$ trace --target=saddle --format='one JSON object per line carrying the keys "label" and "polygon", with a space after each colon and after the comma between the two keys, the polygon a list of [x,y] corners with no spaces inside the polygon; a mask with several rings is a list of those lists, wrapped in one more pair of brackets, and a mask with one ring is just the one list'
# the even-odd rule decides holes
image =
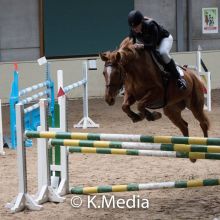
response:
{"label": "saddle", "polygon": [[160,69],[162,78],[166,81],[168,81],[168,79],[169,79],[171,75],[167,69],[166,70],[166,66],[161,57],[161,56],[158,51],[154,50],[150,52],[152,58],[154,62],[158,67]]}
{"label": "saddle", "polygon": [[[160,69],[162,78],[166,81],[165,82],[169,80],[169,78],[173,75],[169,72],[170,71],[166,69],[166,66],[161,57],[161,56],[158,51],[154,50],[155,51],[151,51],[150,53],[154,62],[158,67]],[[182,66],[178,65],[176,65],[179,70],[181,69],[182,70],[186,71],[187,65]]]}
{"label": "saddle", "polygon": [[[165,107],[167,103],[167,89],[169,85],[169,82],[171,78],[172,74],[166,68],[166,66],[161,57],[161,56],[158,51],[155,50],[150,52],[152,58],[154,62],[158,67],[160,69],[162,81],[164,89],[164,97],[161,98],[161,100],[157,100],[155,104],[150,106],[147,107],[151,109],[156,109]],[[186,70],[186,68],[179,65],[177,65],[177,68],[179,68],[183,70]]]}

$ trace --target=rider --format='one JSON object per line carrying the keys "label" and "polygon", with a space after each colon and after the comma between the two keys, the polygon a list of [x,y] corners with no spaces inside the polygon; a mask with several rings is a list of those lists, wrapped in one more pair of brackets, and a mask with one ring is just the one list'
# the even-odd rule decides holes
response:
{"label": "rider", "polygon": [[130,27],[130,33],[129,37],[132,38],[135,46],[135,48],[141,48],[145,49],[156,50],[159,52],[162,59],[166,67],[177,80],[177,87],[181,90],[185,90],[187,87],[185,79],[181,77],[180,73],[179,72],[176,67],[176,65],[174,61],[171,57],[169,53],[172,47],[173,42],[173,38],[171,34],[161,26],[155,22],[155,21],[150,18],[144,17],[141,12],[137,10],[132,10],[128,15],[128,23]]}

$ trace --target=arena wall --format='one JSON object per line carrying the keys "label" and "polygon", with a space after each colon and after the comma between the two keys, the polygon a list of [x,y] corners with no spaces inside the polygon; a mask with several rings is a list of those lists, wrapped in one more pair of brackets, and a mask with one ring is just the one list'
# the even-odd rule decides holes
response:
{"label": "arena wall", "polygon": [[[76,58],[74,59],[68,59],[50,60],[51,64],[51,76],[55,83],[55,88],[57,92],[56,71],[60,69],[64,70],[64,81],[65,85],[75,82],[82,79],[82,61],[87,58]],[[20,88],[24,88],[37,83],[41,82],[45,80],[45,66],[39,66],[36,61],[29,61],[27,62],[18,62],[18,68],[20,75],[19,84]],[[95,97],[102,97],[104,94],[105,85],[104,87],[104,79],[102,74],[104,63],[97,56],[97,70],[89,70],[88,74],[89,76],[89,86],[88,84],[89,96],[90,98]],[[220,55],[220,51],[202,51],[202,58],[208,69],[211,73],[211,81],[212,89],[220,88],[220,76],[219,72],[220,68],[220,64],[219,59]],[[13,69],[14,67],[12,62],[8,62],[6,63],[0,63],[0,84],[1,92],[0,96],[3,103],[8,103],[11,87],[11,83],[13,79]],[[196,51],[192,52],[178,53],[172,53],[173,57],[177,63],[182,65],[186,64],[191,65],[196,65]],[[82,96],[82,92],[81,89],[77,89],[68,95],[71,98],[77,98]]]}

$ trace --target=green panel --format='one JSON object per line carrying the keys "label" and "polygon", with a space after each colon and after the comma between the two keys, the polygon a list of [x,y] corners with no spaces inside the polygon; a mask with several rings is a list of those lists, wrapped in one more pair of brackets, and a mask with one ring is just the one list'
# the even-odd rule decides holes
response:
{"label": "green panel", "polygon": [[55,127],[58,128],[60,127],[60,113],[59,110],[60,112],[59,105],[56,101],[55,103],[54,109],[55,123]]}
{"label": "green panel", "polygon": [[[55,165],[59,165],[61,164],[60,151],[60,146],[56,146],[53,148],[51,148],[51,156],[53,160],[54,158],[54,161]],[[56,101],[55,104],[54,108],[55,122],[55,127],[58,128],[60,127],[60,112],[59,105]],[[60,177],[61,175],[60,171],[56,171],[55,173],[55,177],[56,176]],[[55,153],[52,153],[53,152]]]}
{"label": "green panel", "polygon": [[127,21],[127,16],[130,10],[134,9],[134,0],[113,0],[109,1],[97,0],[82,0],[78,1],[68,0],[44,0],[44,35],[45,55],[48,57],[64,57],[73,56],[92,55],[96,55],[103,51],[110,50],[114,50],[127,35],[129,31]]}
{"label": "green panel", "polygon": [[[54,151],[55,155],[54,157],[55,161],[56,166],[57,165],[61,165],[61,157],[60,159],[61,154],[60,150],[60,146],[55,146],[55,153]],[[61,175],[60,171],[56,171],[55,173],[55,177],[56,176],[60,177]]]}

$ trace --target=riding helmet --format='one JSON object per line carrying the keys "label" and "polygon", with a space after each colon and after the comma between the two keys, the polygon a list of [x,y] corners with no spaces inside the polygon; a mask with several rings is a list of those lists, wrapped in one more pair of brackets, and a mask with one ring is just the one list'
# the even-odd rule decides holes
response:
{"label": "riding helmet", "polygon": [[144,18],[144,17],[140,11],[136,10],[132,10],[128,15],[128,23],[130,27],[134,27],[140,24],[141,22]]}

